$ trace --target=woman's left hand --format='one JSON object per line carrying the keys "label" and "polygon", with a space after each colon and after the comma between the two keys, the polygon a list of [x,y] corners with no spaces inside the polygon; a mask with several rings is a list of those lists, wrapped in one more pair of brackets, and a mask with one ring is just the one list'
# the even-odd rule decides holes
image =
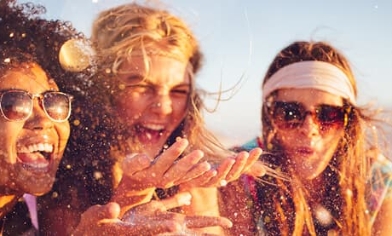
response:
{"label": "woman's left hand", "polygon": [[255,148],[250,151],[242,151],[238,153],[233,157],[229,157],[225,159],[215,168],[217,174],[206,179],[206,176],[202,176],[186,183],[181,184],[181,189],[186,189],[194,187],[219,187],[224,186],[228,183],[237,180],[242,174],[246,174],[254,176],[262,176],[265,174],[266,170],[262,162],[258,160],[262,152],[262,148]]}

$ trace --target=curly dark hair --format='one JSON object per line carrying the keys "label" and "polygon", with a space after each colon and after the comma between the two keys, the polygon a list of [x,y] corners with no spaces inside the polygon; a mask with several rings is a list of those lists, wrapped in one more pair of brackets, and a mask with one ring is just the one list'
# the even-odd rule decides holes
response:
{"label": "curly dark hair", "polygon": [[86,71],[83,73],[76,73],[68,71],[62,68],[59,61],[59,52],[62,45],[71,38],[80,39],[84,38],[83,34],[76,31],[69,22],[65,22],[57,20],[50,20],[39,17],[47,11],[42,5],[35,5],[31,3],[17,4],[15,0],[0,0],[0,7],[0,71],[24,62],[35,62],[41,66],[46,72],[50,78],[54,79],[62,92],[72,92],[77,89],[74,88],[74,80],[78,80],[82,75],[86,75]]}
{"label": "curly dark hair", "polygon": [[[106,142],[108,137],[105,132],[110,132],[110,126],[105,122],[105,118],[100,116],[99,111],[104,111],[99,104],[108,104],[98,101],[92,102],[87,99],[89,92],[97,92],[90,78],[94,71],[93,65],[77,72],[68,70],[61,65],[59,53],[64,43],[70,40],[79,40],[87,42],[85,35],[78,31],[68,21],[45,19],[46,8],[42,5],[30,3],[19,3],[15,0],[0,0],[0,73],[27,63],[37,63],[47,74],[48,78],[53,79],[58,86],[60,91],[73,95],[72,114],[70,118],[71,130],[71,135],[56,177],[52,192],[42,197],[40,207],[48,206],[57,203],[51,197],[57,194],[67,200],[67,195],[74,188],[90,180],[86,173],[95,173],[94,165],[83,160],[95,160],[95,158],[86,158],[85,150],[89,148],[94,150],[86,152],[103,158],[102,150],[107,150],[110,142]],[[15,216],[14,221],[19,227],[10,226],[12,230],[5,228],[3,234],[20,234],[11,230],[24,231],[23,221]],[[64,180],[68,181],[66,187],[60,189],[59,182]],[[73,178],[69,180],[70,172],[80,170],[77,174],[72,174]],[[106,160],[97,166],[108,167]],[[18,215],[18,207],[11,214]],[[11,224],[13,220],[7,220],[7,222]],[[82,164],[87,167],[80,168]],[[80,143],[85,138],[86,142]],[[98,193],[101,189],[95,189]]]}

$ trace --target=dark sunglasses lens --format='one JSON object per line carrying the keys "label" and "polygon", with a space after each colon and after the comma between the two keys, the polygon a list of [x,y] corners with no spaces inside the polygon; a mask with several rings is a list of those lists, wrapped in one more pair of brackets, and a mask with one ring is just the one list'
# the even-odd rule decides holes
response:
{"label": "dark sunglasses lens", "polygon": [[316,110],[317,117],[320,123],[325,126],[340,125],[344,124],[344,119],[345,113],[343,108],[341,107],[326,105],[322,105]]}
{"label": "dark sunglasses lens", "polygon": [[68,119],[70,114],[71,109],[71,105],[70,98],[68,95],[58,92],[49,92],[44,95],[43,101],[43,105],[46,112],[53,120],[60,121],[64,121]]}
{"label": "dark sunglasses lens", "polygon": [[5,117],[10,120],[23,120],[27,118],[31,113],[32,107],[32,101],[30,97],[26,92],[20,91],[9,91],[11,92],[6,92],[2,94],[1,106],[2,112]]}
{"label": "dark sunglasses lens", "polygon": [[301,125],[303,120],[303,113],[304,113],[303,109],[300,104],[293,102],[275,102],[273,106],[273,117],[274,121],[280,128],[284,128],[288,129],[295,128]]}

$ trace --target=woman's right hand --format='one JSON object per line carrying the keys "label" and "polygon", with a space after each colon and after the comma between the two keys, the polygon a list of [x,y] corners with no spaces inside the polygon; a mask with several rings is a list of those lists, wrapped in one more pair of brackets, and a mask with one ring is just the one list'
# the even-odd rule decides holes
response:
{"label": "woman's right hand", "polygon": [[193,216],[187,216],[180,213],[170,212],[168,210],[190,204],[191,196],[187,191],[176,195],[170,198],[158,201],[152,201],[148,203],[142,204],[131,209],[120,219],[120,206],[116,203],[112,202],[102,206],[98,205],[93,206],[83,213],[79,224],[72,235],[76,236],[105,235],[140,235],[141,231],[144,235],[156,235],[160,234],[169,235],[201,235],[195,233],[192,229],[214,226],[220,226],[224,228],[229,228],[233,225],[227,218],[221,217]]}

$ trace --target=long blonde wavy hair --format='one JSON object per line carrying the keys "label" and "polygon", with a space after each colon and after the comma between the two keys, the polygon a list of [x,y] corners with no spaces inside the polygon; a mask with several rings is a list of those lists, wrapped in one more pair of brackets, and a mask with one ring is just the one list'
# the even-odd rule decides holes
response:
{"label": "long blonde wavy hair", "polygon": [[[369,112],[364,108],[357,107],[345,100],[344,103],[351,108],[344,134],[329,165],[323,173],[328,181],[325,185],[325,190],[321,193],[323,204],[330,210],[335,221],[334,229],[340,235],[370,235],[371,227],[366,203],[368,186],[366,185],[370,170],[370,159],[365,153],[372,145],[375,140],[368,140],[366,136],[366,128],[373,119],[373,112]],[[269,178],[268,181],[273,181],[276,185],[272,187],[261,188],[258,193],[260,196],[261,206],[264,211],[261,216],[268,232],[272,235],[317,235],[315,223],[310,210],[312,206],[307,190],[296,175],[288,166],[284,150],[275,134],[274,128],[271,122],[272,118],[263,103],[262,114],[263,140],[269,154],[265,155],[264,160],[273,167],[279,169],[289,177],[290,181]],[[356,81],[347,59],[336,49],[325,42],[299,41],[291,44],[279,52],[269,67],[264,78],[263,86],[272,75],[285,66],[299,61],[322,61],[330,63],[341,69],[348,77],[355,91],[355,97],[357,93]],[[274,93],[271,94],[273,100]]]}
{"label": "long blonde wavy hair", "polygon": [[[116,94],[120,91],[121,86],[115,78],[118,73],[123,73],[118,70],[121,64],[126,60],[131,61],[133,56],[144,56],[146,68],[148,68],[147,57],[153,55],[157,55],[174,58],[181,61],[185,61],[189,62],[189,73],[191,80],[191,94],[189,97],[186,116],[177,129],[175,130],[165,146],[170,146],[174,141],[177,136],[186,137],[190,142],[188,150],[197,148],[202,150],[209,161],[217,162],[228,155],[233,154],[227,150],[223,146],[211,132],[206,129],[202,115],[202,111],[204,107],[201,97],[207,94],[204,90],[197,88],[195,80],[202,63],[202,56],[197,39],[191,31],[189,26],[181,19],[177,17],[165,10],[151,7],[134,3],[126,4],[101,12],[96,19],[93,24],[91,40],[97,52],[98,64],[100,68],[98,83],[104,83],[110,93],[111,101],[115,100]],[[123,134],[127,138],[132,137],[132,134]]]}

